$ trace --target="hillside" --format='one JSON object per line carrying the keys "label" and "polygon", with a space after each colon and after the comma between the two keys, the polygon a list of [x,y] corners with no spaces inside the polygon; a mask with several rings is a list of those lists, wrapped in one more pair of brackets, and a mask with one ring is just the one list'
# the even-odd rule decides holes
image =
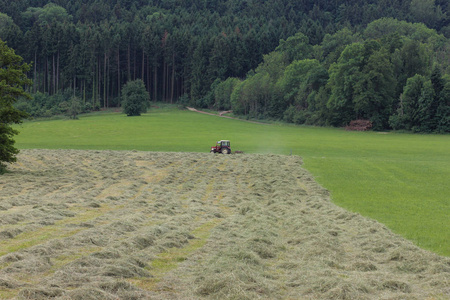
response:
{"label": "hillside", "polygon": [[342,299],[449,298],[450,260],[423,250],[391,232],[381,224],[331,204],[327,191],[320,187],[302,166],[302,159],[296,156],[258,155],[217,155],[193,153],[169,153],[126,151],[22,150],[18,160],[0,180],[0,298],[35,299],[53,297],[57,299],[193,299],[253,299],[258,297],[268,299],[311,299],[338,298]]}
{"label": "hillside", "polygon": [[344,126],[354,119],[370,120],[375,130],[404,129],[419,132],[450,132],[450,6],[446,0],[336,1],[300,1],[283,0],[261,1],[163,1],[143,0],[85,1],[4,1],[0,2],[0,38],[35,67],[29,75],[34,81],[29,90],[34,96],[32,101],[22,101],[18,106],[35,117],[46,117],[67,112],[70,107],[79,107],[79,112],[121,106],[121,88],[129,81],[142,80],[152,101],[176,102],[197,107],[230,110],[247,117],[283,120],[298,124]]}

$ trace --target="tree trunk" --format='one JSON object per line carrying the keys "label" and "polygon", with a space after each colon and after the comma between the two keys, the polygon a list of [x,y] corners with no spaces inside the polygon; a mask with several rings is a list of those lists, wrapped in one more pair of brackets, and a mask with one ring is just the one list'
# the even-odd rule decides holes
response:
{"label": "tree trunk", "polygon": [[107,84],[106,91],[108,93],[107,98],[108,98],[108,102],[106,102],[106,107],[109,107],[109,103],[111,98],[113,94],[113,83],[112,85],[113,76],[109,76],[111,71],[111,62],[108,56],[108,62],[107,66],[106,73],[107,78],[106,83]]}
{"label": "tree trunk", "polygon": [[163,72],[162,81],[163,79],[162,86],[162,101],[166,101],[166,63],[164,59],[163,62]]}
{"label": "tree trunk", "polygon": [[130,81],[131,79],[131,45],[129,44],[128,43],[127,60],[127,65],[128,69],[127,72],[127,81]]}
{"label": "tree trunk", "polygon": [[149,58],[147,54],[147,82],[149,97],[151,99],[151,86],[150,69]]}
{"label": "tree trunk", "polygon": [[56,69],[55,58],[55,54],[53,54],[52,57],[52,93],[55,94],[56,92],[55,87],[56,89]]}
{"label": "tree trunk", "polygon": [[172,73],[171,90],[171,97],[170,102],[173,103],[174,94],[175,80],[175,53],[173,53],[172,60]]}
{"label": "tree trunk", "polygon": [[134,49],[133,60],[133,80],[136,80],[136,74],[137,64],[136,49]]}
{"label": "tree trunk", "polygon": [[153,89],[154,95],[154,101],[158,100],[157,99],[157,68],[155,63],[154,70],[154,74],[153,78],[154,82],[153,88],[154,90]]}
{"label": "tree trunk", "polygon": [[107,78],[106,80],[107,88],[106,87],[107,95],[106,97],[107,101],[107,108],[109,108],[109,104],[112,93],[112,81],[111,83],[112,77],[109,76],[111,71],[111,66],[110,57],[108,57],[107,60],[107,70],[106,74]]}
{"label": "tree trunk", "polygon": [[104,102],[103,105],[105,109],[107,106],[107,100],[108,102],[107,93],[107,56],[105,51],[104,56],[104,65],[103,82],[103,100]]}
{"label": "tree trunk", "polygon": [[59,72],[60,66],[60,51],[58,50],[57,56],[57,60],[56,77],[56,91],[60,92],[59,91],[59,84],[60,70]]}
{"label": "tree trunk", "polygon": [[181,97],[182,93],[181,94],[182,88],[182,78],[179,78],[177,81],[177,99],[179,99]]}
{"label": "tree trunk", "polygon": [[145,83],[144,71],[145,73],[145,53],[143,49],[142,52],[142,67],[141,74],[141,78]]}
{"label": "tree trunk", "polygon": [[96,105],[95,104],[96,87],[96,79],[97,75],[98,63],[93,67],[95,68],[93,73],[92,88],[92,106]]}
{"label": "tree trunk", "polygon": [[166,62],[166,88],[165,93],[166,97],[166,101],[169,101],[169,87],[170,89],[169,84],[169,66]]}
{"label": "tree trunk", "polygon": [[97,69],[97,94],[96,105],[97,103],[100,108],[100,104],[101,86],[101,56],[98,56],[97,59],[98,68]]}
{"label": "tree trunk", "polygon": [[83,99],[83,104],[87,103],[86,102],[86,79],[83,79],[82,83]]}
{"label": "tree trunk", "polygon": [[120,55],[119,48],[117,48],[117,54],[116,52],[117,60],[117,96],[119,99],[120,95]]}
{"label": "tree trunk", "polygon": [[34,73],[33,80],[34,78],[33,83],[33,92],[35,95],[36,91],[36,85],[38,80],[37,79],[37,50],[35,50],[34,63]]}
{"label": "tree trunk", "polygon": [[[47,79],[46,77],[47,90],[49,94],[50,92],[50,73],[49,75],[50,70],[48,57],[47,56],[46,65],[46,74]],[[45,89],[44,92],[45,94]]]}

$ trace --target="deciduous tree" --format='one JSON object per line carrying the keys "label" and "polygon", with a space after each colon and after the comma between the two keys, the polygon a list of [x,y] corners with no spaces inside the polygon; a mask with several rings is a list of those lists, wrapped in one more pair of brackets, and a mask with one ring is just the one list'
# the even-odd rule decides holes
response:
{"label": "deciduous tree", "polygon": [[434,92],[431,80],[421,75],[416,74],[416,75],[408,79],[403,92],[397,115],[391,118],[391,125],[396,129],[404,129],[416,131],[424,130],[423,126],[428,126],[430,105],[433,101],[434,96]]}
{"label": "deciduous tree", "polygon": [[139,116],[143,113],[146,112],[149,104],[149,96],[146,90],[144,82],[139,79],[138,80],[130,81],[126,84],[124,86],[121,91],[122,95],[123,111],[129,116]]}

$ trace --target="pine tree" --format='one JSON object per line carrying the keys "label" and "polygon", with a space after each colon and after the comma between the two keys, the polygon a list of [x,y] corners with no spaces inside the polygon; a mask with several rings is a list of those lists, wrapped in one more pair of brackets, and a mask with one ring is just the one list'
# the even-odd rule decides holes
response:
{"label": "pine tree", "polygon": [[30,66],[22,62],[23,60],[20,56],[16,55],[13,49],[9,48],[6,43],[0,40],[0,173],[4,172],[6,166],[4,163],[16,162],[16,155],[19,151],[14,146],[13,136],[18,134],[18,131],[13,129],[10,125],[21,123],[22,119],[27,117],[26,113],[16,109],[13,105],[19,97],[30,97],[24,90],[24,85],[31,85],[31,81],[26,76],[26,72],[30,71]]}

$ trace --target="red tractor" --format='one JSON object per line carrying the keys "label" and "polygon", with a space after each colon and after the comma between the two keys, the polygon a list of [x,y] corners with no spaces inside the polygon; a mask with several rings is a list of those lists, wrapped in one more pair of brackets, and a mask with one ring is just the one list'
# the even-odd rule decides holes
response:
{"label": "red tractor", "polygon": [[231,154],[230,140],[221,140],[216,143],[216,146],[211,147],[210,153],[218,153],[227,154]]}

